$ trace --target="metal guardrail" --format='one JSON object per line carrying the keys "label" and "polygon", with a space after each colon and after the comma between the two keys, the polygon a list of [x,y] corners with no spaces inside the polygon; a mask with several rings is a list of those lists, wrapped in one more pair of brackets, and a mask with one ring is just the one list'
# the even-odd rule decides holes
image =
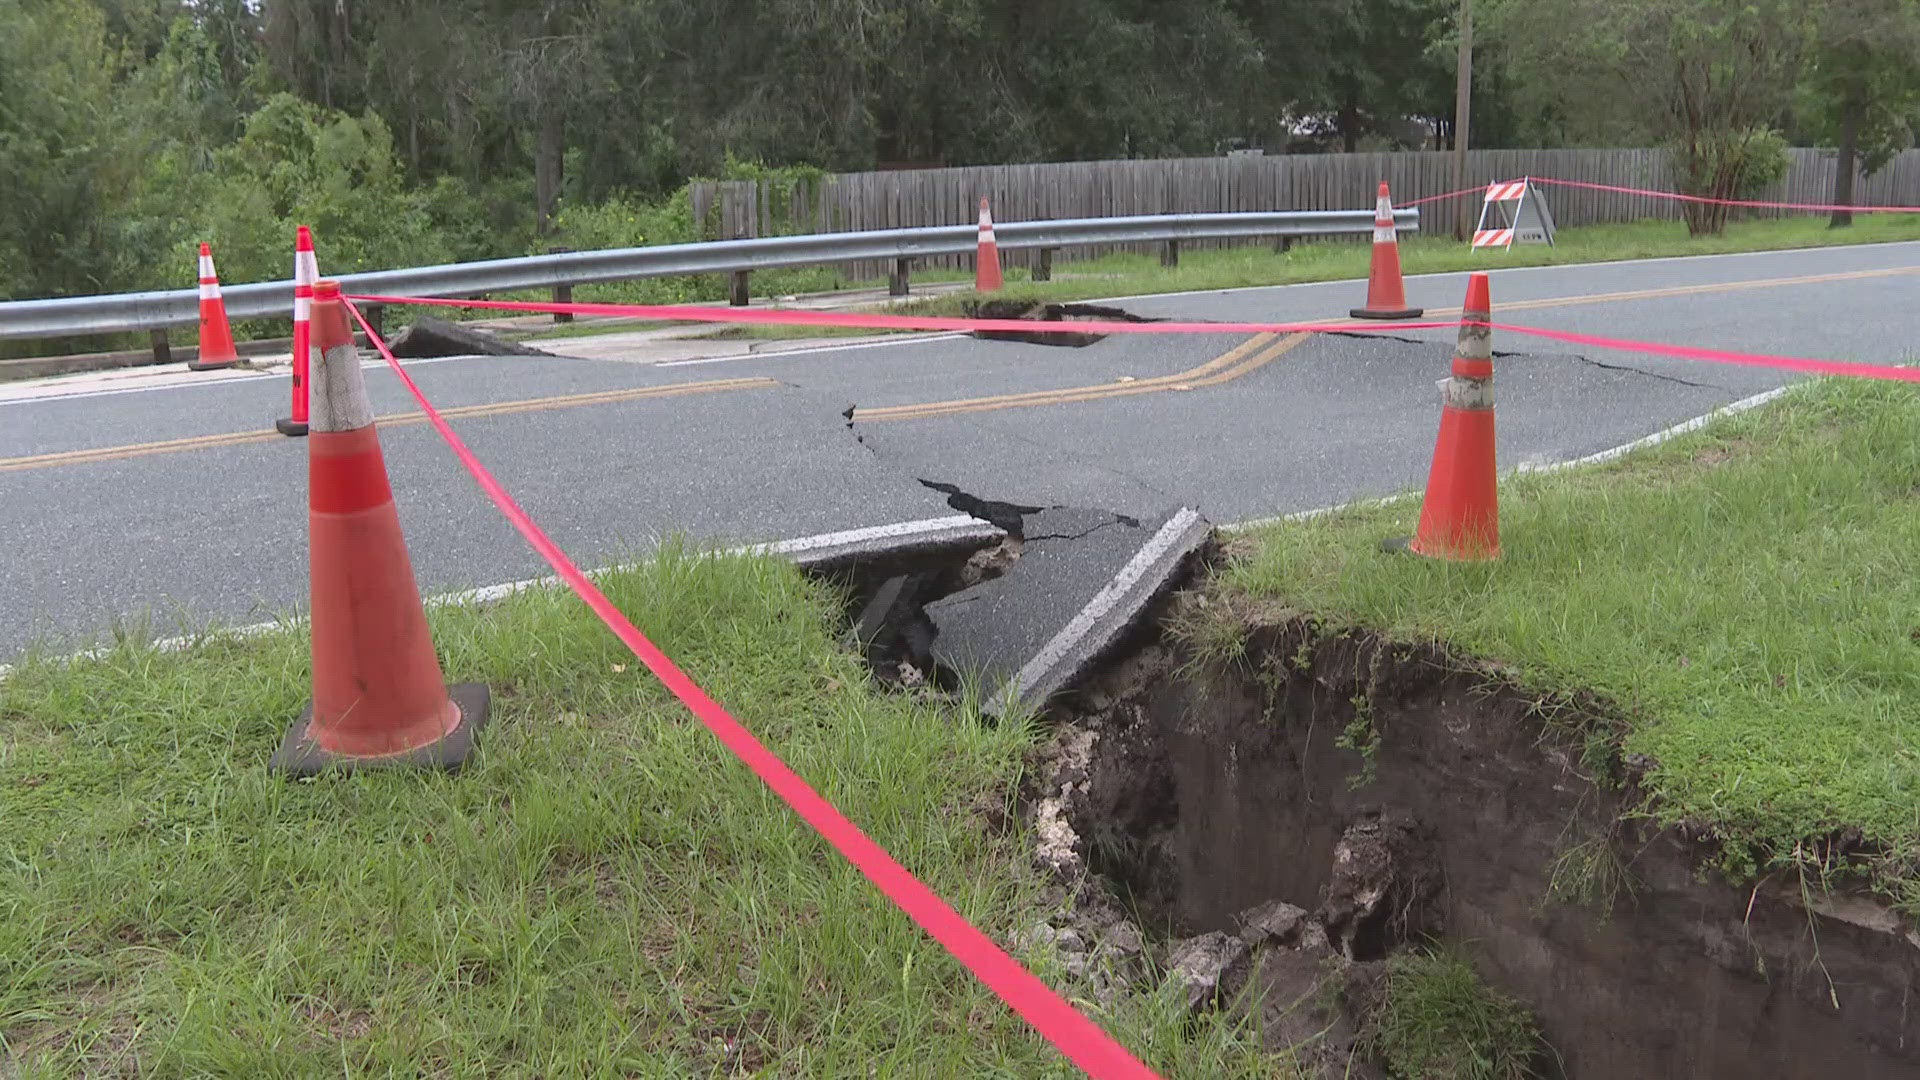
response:
{"label": "metal guardrail", "polygon": [[[959,225],[876,231],[833,233],[552,254],[342,275],[337,278],[348,293],[450,297],[651,277],[717,273],[742,274],[756,270],[870,259],[896,259],[895,291],[904,292],[906,262],[915,258],[970,253],[977,247],[977,226]],[[1047,249],[1097,244],[1166,242],[1175,258],[1179,241],[1264,237],[1304,237],[1371,233],[1374,210],[1183,214],[996,223],[996,244],[1005,249]],[[198,320],[198,289],[0,302],[0,339],[73,337],[194,325]],[[291,314],[292,281],[222,286],[227,313],[235,319]],[[1394,212],[1398,229],[1418,231],[1419,210],[1405,209]],[[744,279],[736,277],[736,303],[743,303]]]}

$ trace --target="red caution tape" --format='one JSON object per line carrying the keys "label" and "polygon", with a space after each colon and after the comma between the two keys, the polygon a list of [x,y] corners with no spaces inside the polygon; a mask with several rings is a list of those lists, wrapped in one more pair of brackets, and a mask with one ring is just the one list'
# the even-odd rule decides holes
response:
{"label": "red caution tape", "polygon": [[1724,364],[1792,370],[1806,373],[1920,383],[1920,368],[1769,355],[1637,341],[1493,322],[1484,324],[1493,330],[1618,351],[1633,352]]}
{"label": "red caution tape", "polygon": [[358,309],[349,303],[349,310],[449,447],[511,524],[659,680],[743,763],[903,911],[1069,1059],[1095,1078],[1155,1078],[1155,1074],[1100,1028],[975,928],[828,802],[698,686],[636,628],[537,525],[451,429]]}
{"label": "red caution tape", "polygon": [[[1599,191],[1675,201],[1745,208],[1795,210],[1824,213],[1839,211],[1862,213],[1920,213],[1920,206],[1891,206],[1820,204],[1756,200],[1719,199],[1673,192],[1536,176],[1529,176],[1532,183]],[[1428,203],[1482,194],[1490,185],[1481,185],[1396,203],[1399,208],[1410,208]]]}
{"label": "red caution tape", "polygon": [[1437,195],[1433,195],[1394,204],[1399,208],[1410,208],[1433,202],[1458,198],[1463,196],[1480,194],[1484,192],[1488,185],[1482,184]]}
{"label": "red caution tape", "polygon": [[635,317],[671,321],[816,326],[911,331],[1007,331],[1025,333],[1174,334],[1229,334],[1327,332],[1398,332],[1410,329],[1449,329],[1457,327],[1458,321],[1396,322],[1388,326],[1364,323],[1290,323],[1174,321],[1134,322],[1083,320],[1048,322],[1013,319],[987,319],[738,307],[522,302],[354,295],[349,300],[368,303],[439,306],[540,313],[562,313]]}
{"label": "red caution tape", "polygon": [[1868,206],[1798,203],[1771,201],[1722,199],[1580,181],[1562,180],[1535,176],[1530,178],[1533,182],[1558,186],[1636,195],[1685,202],[1747,208],[1799,210],[1814,212],[1828,212],[1843,211],[1861,213],[1920,213],[1920,206]]}
{"label": "red caution tape", "polygon": [[[565,312],[685,321],[907,330],[1154,334],[1159,333],[1396,333],[1410,329],[1454,329],[1463,324],[1458,320],[1382,324],[1358,323],[1155,322],[1147,323],[1080,321],[1050,323],[1000,319],[979,319],[722,307],[516,302],[370,296],[356,296],[348,299],[376,303],[487,308],[531,312]],[[1744,366],[1765,367],[1816,374],[1920,383],[1920,368],[1750,353],[1611,338],[1511,324],[1489,323],[1493,330],[1609,349]]]}

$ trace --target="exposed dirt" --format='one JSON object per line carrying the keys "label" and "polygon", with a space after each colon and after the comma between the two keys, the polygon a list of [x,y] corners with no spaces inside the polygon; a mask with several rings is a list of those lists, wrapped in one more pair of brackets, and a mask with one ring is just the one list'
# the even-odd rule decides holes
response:
{"label": "exposed dirt", "polygon": [[[1064,304],[1011,300],[992,300],[968,306],[967,314],[970,318],[1048,322],[1103,321],[1114,322],[1150,322],[1163,320],[1135,315],[1120,308],[1100,305],[1071,303]],[[1092,332],[983,330],[974,332],[973,336],[986,340],[1009,341],[1060,347],[1084,347],[1104,339],[1105,334]]]}
{"label": "exposed dirt", "polygon": [[[1278,617],[1251,628],[1247,655],[1235,663],[1153,660],[1131,695],[1110,689],[1060,733],[1084,758],[1084,780],[1054,807],[1089,866],[1108,877],[1154,931],[1174,935],[1238,932],[1248,910],[1276,899],[1313,913],[1334,951],[1361,965],[1414,936],[1439,934],[1463,944],[1488,982],[1530,1003],[1571,1078],[1920,1077],[1920,1015],[1910,998],[1920,975],[1920,941],[1909,921],[1867,896],[1826,896],[1808,906],[1796,881],[1736,889],[1699,871],[1709,852],[1699,841],[1622,813],[1639,804],[1628,762],[1588,750],[1564,711],[1550,717],[1491,666]],[[1299,996],[1299,986],[1283,983],[1269,993]],[[1582,721],[1605,725],[1596,704]]]}

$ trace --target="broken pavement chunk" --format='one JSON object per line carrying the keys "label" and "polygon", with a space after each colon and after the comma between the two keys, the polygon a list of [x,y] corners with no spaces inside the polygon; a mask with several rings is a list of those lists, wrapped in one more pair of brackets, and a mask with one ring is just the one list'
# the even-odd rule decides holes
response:
{"label": "broken pavement chunk", "polygon": [[[1155,322],[1164,320],[1136,315],[1116,307],[1074,303],[1063,304],[1016,300],[991,300],[968,307],[969,318],[1047,322],[1106,321],[1111,322]],[[1082,347],[1104,340],[1105,333],[1090,332],[979,330],[973,332],[975,337],[990,340],[1019,342],[1051,346]]]}
{"label": "broken pavement chunk", "polygon": [[1212,526],[1194,510],[1180,507],[1144,524],[1106,512],[1057,507],[1026,517],[1024,553],[1002,576],[931,603],[925,608],[937,631],[932,654],[943,667],[963,676],[978,675],[986,698],[981,711],[998,718],[1022,708],[1038,708],[1087,673],[1146,614],[1153,600],[1175,585],[1194,554],[1208,542]]}
{"label": "broken pavement chunk", "polygon": [[491,334],[434,318],[422,316],[416,319],[391,339],[389,349],[398,358],[415,358],[455,356],[500,356],[517,355],[550,356],[554,354]]}
{"label": "broken pavement chunk", "polygon": [[823,574],[859,566],[882,572],[903,572],[924,563],[987,549],[1007,539],[1005,530],[970,515],[956,515],[942,518],[855,529],[805,538],[755,545],[740,550],[746,554],[784,556],[806,573]]}

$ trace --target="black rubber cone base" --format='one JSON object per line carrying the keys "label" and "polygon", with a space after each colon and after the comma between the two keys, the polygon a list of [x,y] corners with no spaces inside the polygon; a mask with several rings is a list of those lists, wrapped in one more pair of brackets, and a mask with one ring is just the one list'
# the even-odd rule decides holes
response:
{"label": "black rubber cone base", "polygon": [[1382,552],[1390,554],[1419,554],[1411,549],[1411,544],[1414,538],[1410,536],[1383,539],[1380,543],[1379,547]]}
{"label": "black rubber cone base", "polygon": [[269,771],[295,778],[313,776],[330,770],[349,771],[376,768],[433,768],[454,771],[462,767],[474,752],[478,733],[490,717],[490,694],[485,684],[468,683],[449,686],[449,695],[460,711],[460,720],[454,730],[435,742],[404,753],[375,756],[340,755],[322,749],[307,738],[307,729],[313,711],[310,702],[289,729],[281,746],[269,762]]}
{"label": "black rubber cone base", "polygon": [[220,370],[235,367],[240,363],[238,359],[202,363],[199,359],[187,363],[187,370],[197,372],[201,371]]}
{"label": "black rubber cone base", "polygon": [[289,418],[282,418],[275,421],[276,430],[283,435],[292,437],[305,436],[309,433],[307,423],[295,421]]}
{"label": "black rubber cone base", "polygon": [[1356,318],[1382,320],[1397,320],[1417,318],[1424,314],[1424,309],[1373,309],[1359,308],[1350,310],[1350,316]]}

